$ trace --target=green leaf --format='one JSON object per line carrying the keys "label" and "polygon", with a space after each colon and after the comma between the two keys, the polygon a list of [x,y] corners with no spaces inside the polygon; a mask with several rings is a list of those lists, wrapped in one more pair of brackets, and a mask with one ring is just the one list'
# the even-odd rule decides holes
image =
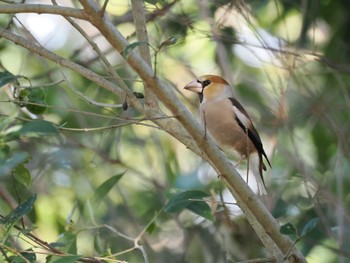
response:
{"label": "green leaf", "polygon": [[29,111],[34,114],[38,115],[43,114],[46,110],[47,109],[45,100],[46,96],[45,89],[41,88],[33,88],[29,89],[27,101],[31,103],[35,103],[35,105],[33,104],[24,104]]}
{"label": "green leaf", "polygon": [[143,99],[144,98],[144,94],[139,92],[133,92],[133,94],[134,94],[136,98]]}
{"label": "green leaf", "polygon": [[34,99],[39,99],[44,101],[46,98],[46,94],[45,89],[41,87],[36,87],[38,88],[31,88],[30,87],[29,92],[28,96],[30,102],[31,101]]}
{"label": "green leaf", "polygon": [[0,144],[0,162],[4,160],[7,160],[9,155],[10,155],[11,149],[9,145],[4,143]]}
{"label": "green leaf", "polygon": [[96,235],[94,235],[94,248],[97,253],[100,254],[100,255],[105,253],[106,249],[106,245],[104,241],[105,241],[103,237],[102,238],[100,234]]}
{"label": "green leaf", "polygon": [[149,45],[147,44],[149,43],[145,42],[139,41],[141,42],[135,42],[128,45],[121,53],[121,55],[125,58],[127,58],[134,49],[139,46],[144,45]]}
{"label": "green leaf", "polygon": [[156,5],[159,1],[160,0],[143,0],[146,2],[152,5]]}
{"label": "green leaf", "polygon": [[2,224],[9,224],[13,223],[31,211],[33,207],[37,195],[35,194],[33,194],[33,195],[17,207],[9,214],[3,219],[0,222]]}
{"label": "green leaf", "polygon": [[1,162],[1,159],[0,162],[0,176],[5,175],[7,175],[14,169],[19,165],[27,161],[29,157],[29,156],[27,153],[23,152],[18,152],[14,154],[4,162]]}
{"label": "green leaf", "polygon": [[77,233],[76,233],[65,231],[62,235],[61,233],[59,240],[57,240],[57,242],[51,244],[52,246],[57,247],[62,251],[69,254],[76,255],[77,253]]}
{"label": "green leaf", "polygon": [[[36,115],[40,115],[46,112],[47,108],[45,104],[47,103],[44,100],[36,98],[34,98],[29,101],[30,103],[27,103],[25,107],[27,108],[27,110]],[[35,103],[36,104],[29,104],[31,103]]]}
{"label": "green leaf", "polygon": [[183,209],[187,209],[201,216],[210,220],[212,219],[211,211],[209,205],[203,200],[202,202],[202,198],[210,196],[206,193],[198,190],[189,190],[191,191],[187,191],[179,193],[171,197],[164,210],[167,212],[179,212],[183,210]]}
{"label": "green leaf", "polygon": [[33,250],[34,249],[29,249],[21,253],[21,256],[15,256],[11,258],[11,263],[28,263],[28,262],[32,263],[36,262],[36,255]]}
{"label": "green leaf", "polygon": [[212,212],[209,205],[206,202],[202,201],[204,202],[198,201],[196,201],[192,203],[186,208],[194,213],[201,216],[209,220],[212,220]]}
{"label": "green leaf", "polygon": [[16,181],[20,183],[26,187],[28,190],[31,184],[31,179],[32,181],[31,175],[28,169],[26,168],[24,164],[20,164],[12,171],[15,179],[16,179]]}
{"label": "green leaf", "polygon": [[289,223],[287,223],[283,225],[280,228],[280,233],[286,235],[296,235],[296,229],[293,224]]}
{"label": "green leaf", "polygon": [[54,125],[53,123],[43,120],[34,120],[24,124],[20,130],[17,132],[22,135],[26,134],[25,135],[33,133],[35,134],[52,135],[56,135],[58,134],[58,130]]}
{"label": "green leaf", "polygon": [[86,220],[86,221],[90,220],[94,225],[97,225],[95,217],[95,213],[96,215],[95,208],[99,205],[97,204],[93,206],[92,201],[91,199],[87,199],[84,206],[84,217]]}
{"label": "green leaf", "polygon": [[18,77],[7,71],[3,71],[5,72],[0,72],[0,88],[9,83],[17,81]]}
{"label": "green leaf", "polygon": [[[53,260],[52,263],[74,263],[78,261],[78,260],[82,257],[77,255],[74,255],[70,256],[60,256],[57,260]],[[57,258],[55,257],[57,256],[53,257],[53,258]]]}
{"label": "green leaf", "polygon": [[169,46],[176,44],[177,40],[177,38],[175,37],[171,37],[161,43],[158,49],[160,50],[160,49],[164,47]]}
{"label": "green leaf", "polygon": [[98,206],[101,201],[118,182],[124,174],[126,172],[123,172],[108,179],[99,186],[96,190],[94,195],[92,199],[94,206]]}
{"label": "green leaf", "polygon": [[312,231],[317,225],[319,221],[319,218],[317,217],[315,218],[314,218],[307,222],[304,226],[301,232],[301,237],[305,236],[306,235]]}
{"label": "green leaf", "polygon": [[154,222],[153,222],[147,227],[146,231],[150,236],[152,234],[156,227],[156,223]]}

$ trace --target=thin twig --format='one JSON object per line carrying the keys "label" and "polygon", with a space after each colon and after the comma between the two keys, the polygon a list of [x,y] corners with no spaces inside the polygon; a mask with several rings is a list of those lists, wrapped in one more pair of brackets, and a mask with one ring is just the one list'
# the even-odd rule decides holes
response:
{"label": "thin twig", "polygon": [[[146,24],[146,20],[144,6],[144,1],[140,0],[131,0],[134,20],[136,31],[136,35],[139,42],[145,43],[149,44],[149,40],[147,30]],[[158,108],[158,101],[154,93],[145,81],[143,81],[145,97],[145,113],[147,117],[149,111],[153,111]],[[146,63],[151,67],[151,59],[149,45],[140,45],[139,48],[141,56]]]}

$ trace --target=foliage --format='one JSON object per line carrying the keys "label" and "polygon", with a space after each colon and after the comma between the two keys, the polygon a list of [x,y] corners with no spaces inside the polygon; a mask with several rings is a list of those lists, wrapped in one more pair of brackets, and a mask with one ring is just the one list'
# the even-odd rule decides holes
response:
{"label": "foliage", "polygon": [[[196,114],[197,100],[181,90],[196,75],[211,73],[222,75],[235,86],[235,93],[251,113],[272,161],[273,168],[266,175],[269,195],[261,198],[281,225],[280,232],[290,237],[309,262],[348,262],[350,257],[349,212],[350,95],[348,14],[347,1],[307,1],[307,5],[290,1],[144,1],[149,41],[137,39],[131,5],[126,1],[111,1],[107,2],[105,13],[129,41],[127,47],[119,52],[106,41],[95,27],[85,24],[72,16],[36,15],[41,10],[26,12],[15,11],[0,17],[1,29],[24,37],[35,46],[53,52],[93,72],[124,89],[123,95],[107,89],[108,83],[96,83],[95,78],[83,76],[78,67],[74,70],[39,56],[2,37],[0,41],[0,193],[1,261],[12,262],[209,262],[234,262],[267,256],[262,244],[215,172],[202,160],[165,132],[136,104],[149,103],[139,72],[132,71],[128,63],[134,51],[150,46],[153,67],[157,77],[178,92],[178,96]],[[0,4],[0,13],[7,13],[6,8],[17,7],[25,11],[29,4]],[[40,36],[36,22],[53,27]],[[76,0],[68,6],[81,9]],[[158,119],[177,119],[169,114]],[[244,161],[239,167],[244,175]]]}

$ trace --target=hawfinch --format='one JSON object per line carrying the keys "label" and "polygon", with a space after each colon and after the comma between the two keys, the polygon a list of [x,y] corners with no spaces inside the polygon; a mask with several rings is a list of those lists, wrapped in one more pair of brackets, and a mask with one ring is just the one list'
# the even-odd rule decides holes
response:
{"label": "hawfinch", "polygon": [[197,93],[200,101],[200,115],[206,130],[213,138],[220,149],[225,152],[234,155],[238,153],[241,158],[237,164],[242,160],[248,159],[249,165],[256,179],[259,194],[266,194],[265,184],[263,178],[262,169],[267,170],[263,162],[263,155],[271,168],[271,165],[264,150],[260,137],[251,120],[247,112],[234,96],[232,89],[227,81],[218,76],[212,75],[204,75],[186,85],[184,89]]}

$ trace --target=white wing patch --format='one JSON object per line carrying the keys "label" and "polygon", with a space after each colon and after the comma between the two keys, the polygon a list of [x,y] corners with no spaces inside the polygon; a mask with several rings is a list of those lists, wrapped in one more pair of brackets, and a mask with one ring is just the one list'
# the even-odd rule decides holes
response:
{"label": "white wing patch", "polygon": [[235,106],[233,106],[233,110],[236,115],[236,116],[244,126],[244,127],[249,128],[251,126],[251,122],[249,118],[244,114]]}

